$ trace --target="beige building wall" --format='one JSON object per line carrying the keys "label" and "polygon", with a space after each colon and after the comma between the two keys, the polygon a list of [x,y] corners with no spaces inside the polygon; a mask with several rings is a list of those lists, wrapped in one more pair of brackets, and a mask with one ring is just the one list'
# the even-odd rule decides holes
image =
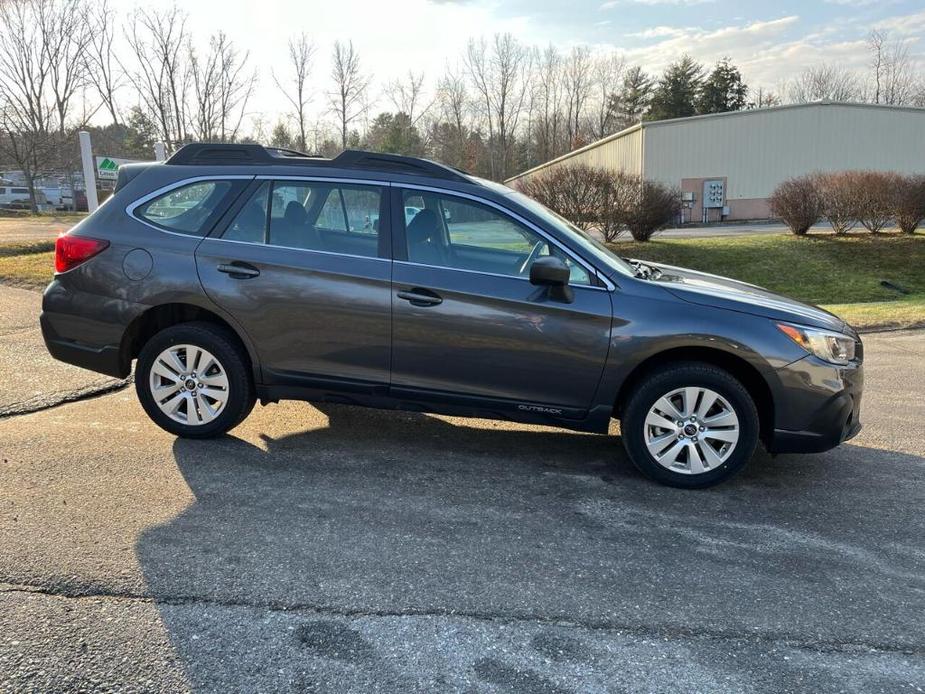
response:
{"label": "beige building wall", "polygon": [[522,173],[506,181],[507,184],[513,186],[517,180],[521,180],[546,172],[551,168],[560,165],[586,164],[591,166],[630,172],[638,175],[642,175],[643,147],[643,128],[639,126],[634,127],[574,151]]}
{"label": "beige building wall", "polygon": [[683,178],[725,177],[727,181],[727,199],[731,208],[738,201],[765,200],[778,183],[789,177],[816,171],[855,169],[891,170],[909,173],[925,171],[925,109],[921,109],[835,104],[813,104],[652,123],[645,126],[644,176],[677,186]]}
{"label": "beige building wall", "polygon": [[[788,178],[817,171],[856,169],[886,170],[907,173],[925,173],[925,109],[824,102],[645,123],[609,137],[558,158],[507,180],[509,186],[521,179],[541,174],[556,166],[581,163],[631,172],[693,192],[696,200],[684,220],[701,220],[702,179],[725,179],[728,220],[769,218],[767,199],[778,183]],[[720,213],[711,211],[711,219]]]}

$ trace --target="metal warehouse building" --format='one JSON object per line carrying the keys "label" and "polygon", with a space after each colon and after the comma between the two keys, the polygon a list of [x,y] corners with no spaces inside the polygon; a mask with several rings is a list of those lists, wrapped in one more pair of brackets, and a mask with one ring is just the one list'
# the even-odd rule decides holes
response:
{"label": "metal warehouse building", "polygon": [[707,221],[760,219],[770,217],[767,199],[778,183],[790,177],[817,171],[868,169],[914,173],[925,173],[925,109],[876,105],[819,102],[650,122],[645,122],[588,145],[508,179],[507,184],[544,173],[554,167],[578,163],[621,170],[680,187],[685,202],[684,221]]}

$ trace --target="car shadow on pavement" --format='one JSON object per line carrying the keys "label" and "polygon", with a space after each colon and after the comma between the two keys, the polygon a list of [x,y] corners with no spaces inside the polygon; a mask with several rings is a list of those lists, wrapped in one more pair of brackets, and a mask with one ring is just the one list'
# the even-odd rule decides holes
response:
{"label": "car shadow on pavement", "polygon": [[[471,428],[431,416],[324,405],[329,426],[264,441],[259,447],[230,435],[211,441],[176,440],[172,452],[196,501],[171,521],[144,532],[136,548],[148,588],[192,681],[207,682],[223,667],[257,667],[252,642],[267,625],[258,619],[242,631],[235,652],[209,653],[190,634],[221,628],[173,607],[177,604],[219,604],[231,610],[297,615],[260,667],[268,667],[284,654],[304,666],[338,659],[344,648],[352,654],[346,666],[387,674],[381,659],[388,647],[355,631],[345,620],[420,615],[565,622],[651,631],[722,629],[738,624],[744,633],[763,630],[797,638],[801,632],[859,643],[923,643],[923,626],[909,609],[908,596],[925,590],[920,504],[897,504],[896,470],[917,490],[925,479],[923,458],[848,445],[825,455],[769,457],[761,452],[746,471],[723,486],[698,492],[669,489],[645,480],[630,465],[617,438],[480,422]],[[495,672],[507,666],[502,661],[473,672]],[[865,615],[844,607],[867,600]]]}

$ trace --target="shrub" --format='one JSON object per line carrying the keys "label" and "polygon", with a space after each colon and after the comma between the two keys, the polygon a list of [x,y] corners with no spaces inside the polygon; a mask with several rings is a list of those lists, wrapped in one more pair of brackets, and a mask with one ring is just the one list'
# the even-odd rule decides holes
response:
{"label": "shrub", "polygon": [[597,221],[602,185],[602,175],[607,172],[582,164],[555,167],[517,183],[519,191],[536,200],[581,228],[587,230]]}
{"label": "shrub", "polygon": [[912,234],[925,218],[925,175],[913,175],[911,176],[897,176],[895,182],[895,188],[891,197],[892,213],[898,226],[903,233]]}
{"label": "shrub", "polygon": [[852,171],[835,172],[814,174],[815,184],[820,198],[823,214],[827,219],[834,232],[838,235],[843,235],[853,228],[861,216],[858,198],[858,172]]}
{"label": "shrub", "polygon": [[627,198],[627,206],[624,213],[624,226],[628,229],[635,240],[642,242],[649,241],[655,232],[665,227],[677,217],[681,209],[681,192],[676,188],[654,181],[647,181],[637,177],[632,177]]}
{"label": "shrub", "polygon": [[802,176],[785,180],[776,187],[769,199],[769,205],[772,213],[781,218],[795,235],[804,235],[822,217],[822,203],[816,185],[816,176]]}
{"label": "shrub", "polygon": [[657,182],[647,181],[636,175],[578,164],[557,167],[517,184],[518,189],[585,230],[596,229],[606,242],[613,241],[627,230],[639,241],[647,241],[657,231],[673,221],[680,211],[680,192],[676,189]]}
{"label": "shrub", "polygon": [[897,187],[899,176],[891,172],[865,171],[849,172],[850,186],[856,199],[858,221],[873,234],[879,233],[894,218],[892,199]]}
{"label": "shrub", "polygon": [[601,193],[597,227],[604,241],[609,242],[614,241],[627,230],[627,217],[633,201],[634,192],[639,180],[637,176],[621,172],[615,172],[601,178]]}

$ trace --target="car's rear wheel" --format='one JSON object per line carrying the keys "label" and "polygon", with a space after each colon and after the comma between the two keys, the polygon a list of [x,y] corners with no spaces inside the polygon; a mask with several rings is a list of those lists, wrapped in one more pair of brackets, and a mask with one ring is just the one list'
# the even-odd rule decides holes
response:
{"label": "car's rear wheel", "polygon": [[624,410],[621,426],[623,441],[632,462],[646,475],[668,485],[687,488],[707,487],[723,481],[739,471],[752,458],[759,436],[759,421],[756,407],[746,388],[731,374],[710,364],[688,362],[664,367],[648,375],[631,396]]}
{"label": "car's rear wheel", "polygon": [[139,399],[148,416],[160,427],[177,436],[193,438],[205,438],[225,433],[243,420],[253,408],[255,396],[246,356],[228,330],[210,323],[191,322],[180,324],[164,329],[149,340],[142,349],[137,362],[135,384]]}

